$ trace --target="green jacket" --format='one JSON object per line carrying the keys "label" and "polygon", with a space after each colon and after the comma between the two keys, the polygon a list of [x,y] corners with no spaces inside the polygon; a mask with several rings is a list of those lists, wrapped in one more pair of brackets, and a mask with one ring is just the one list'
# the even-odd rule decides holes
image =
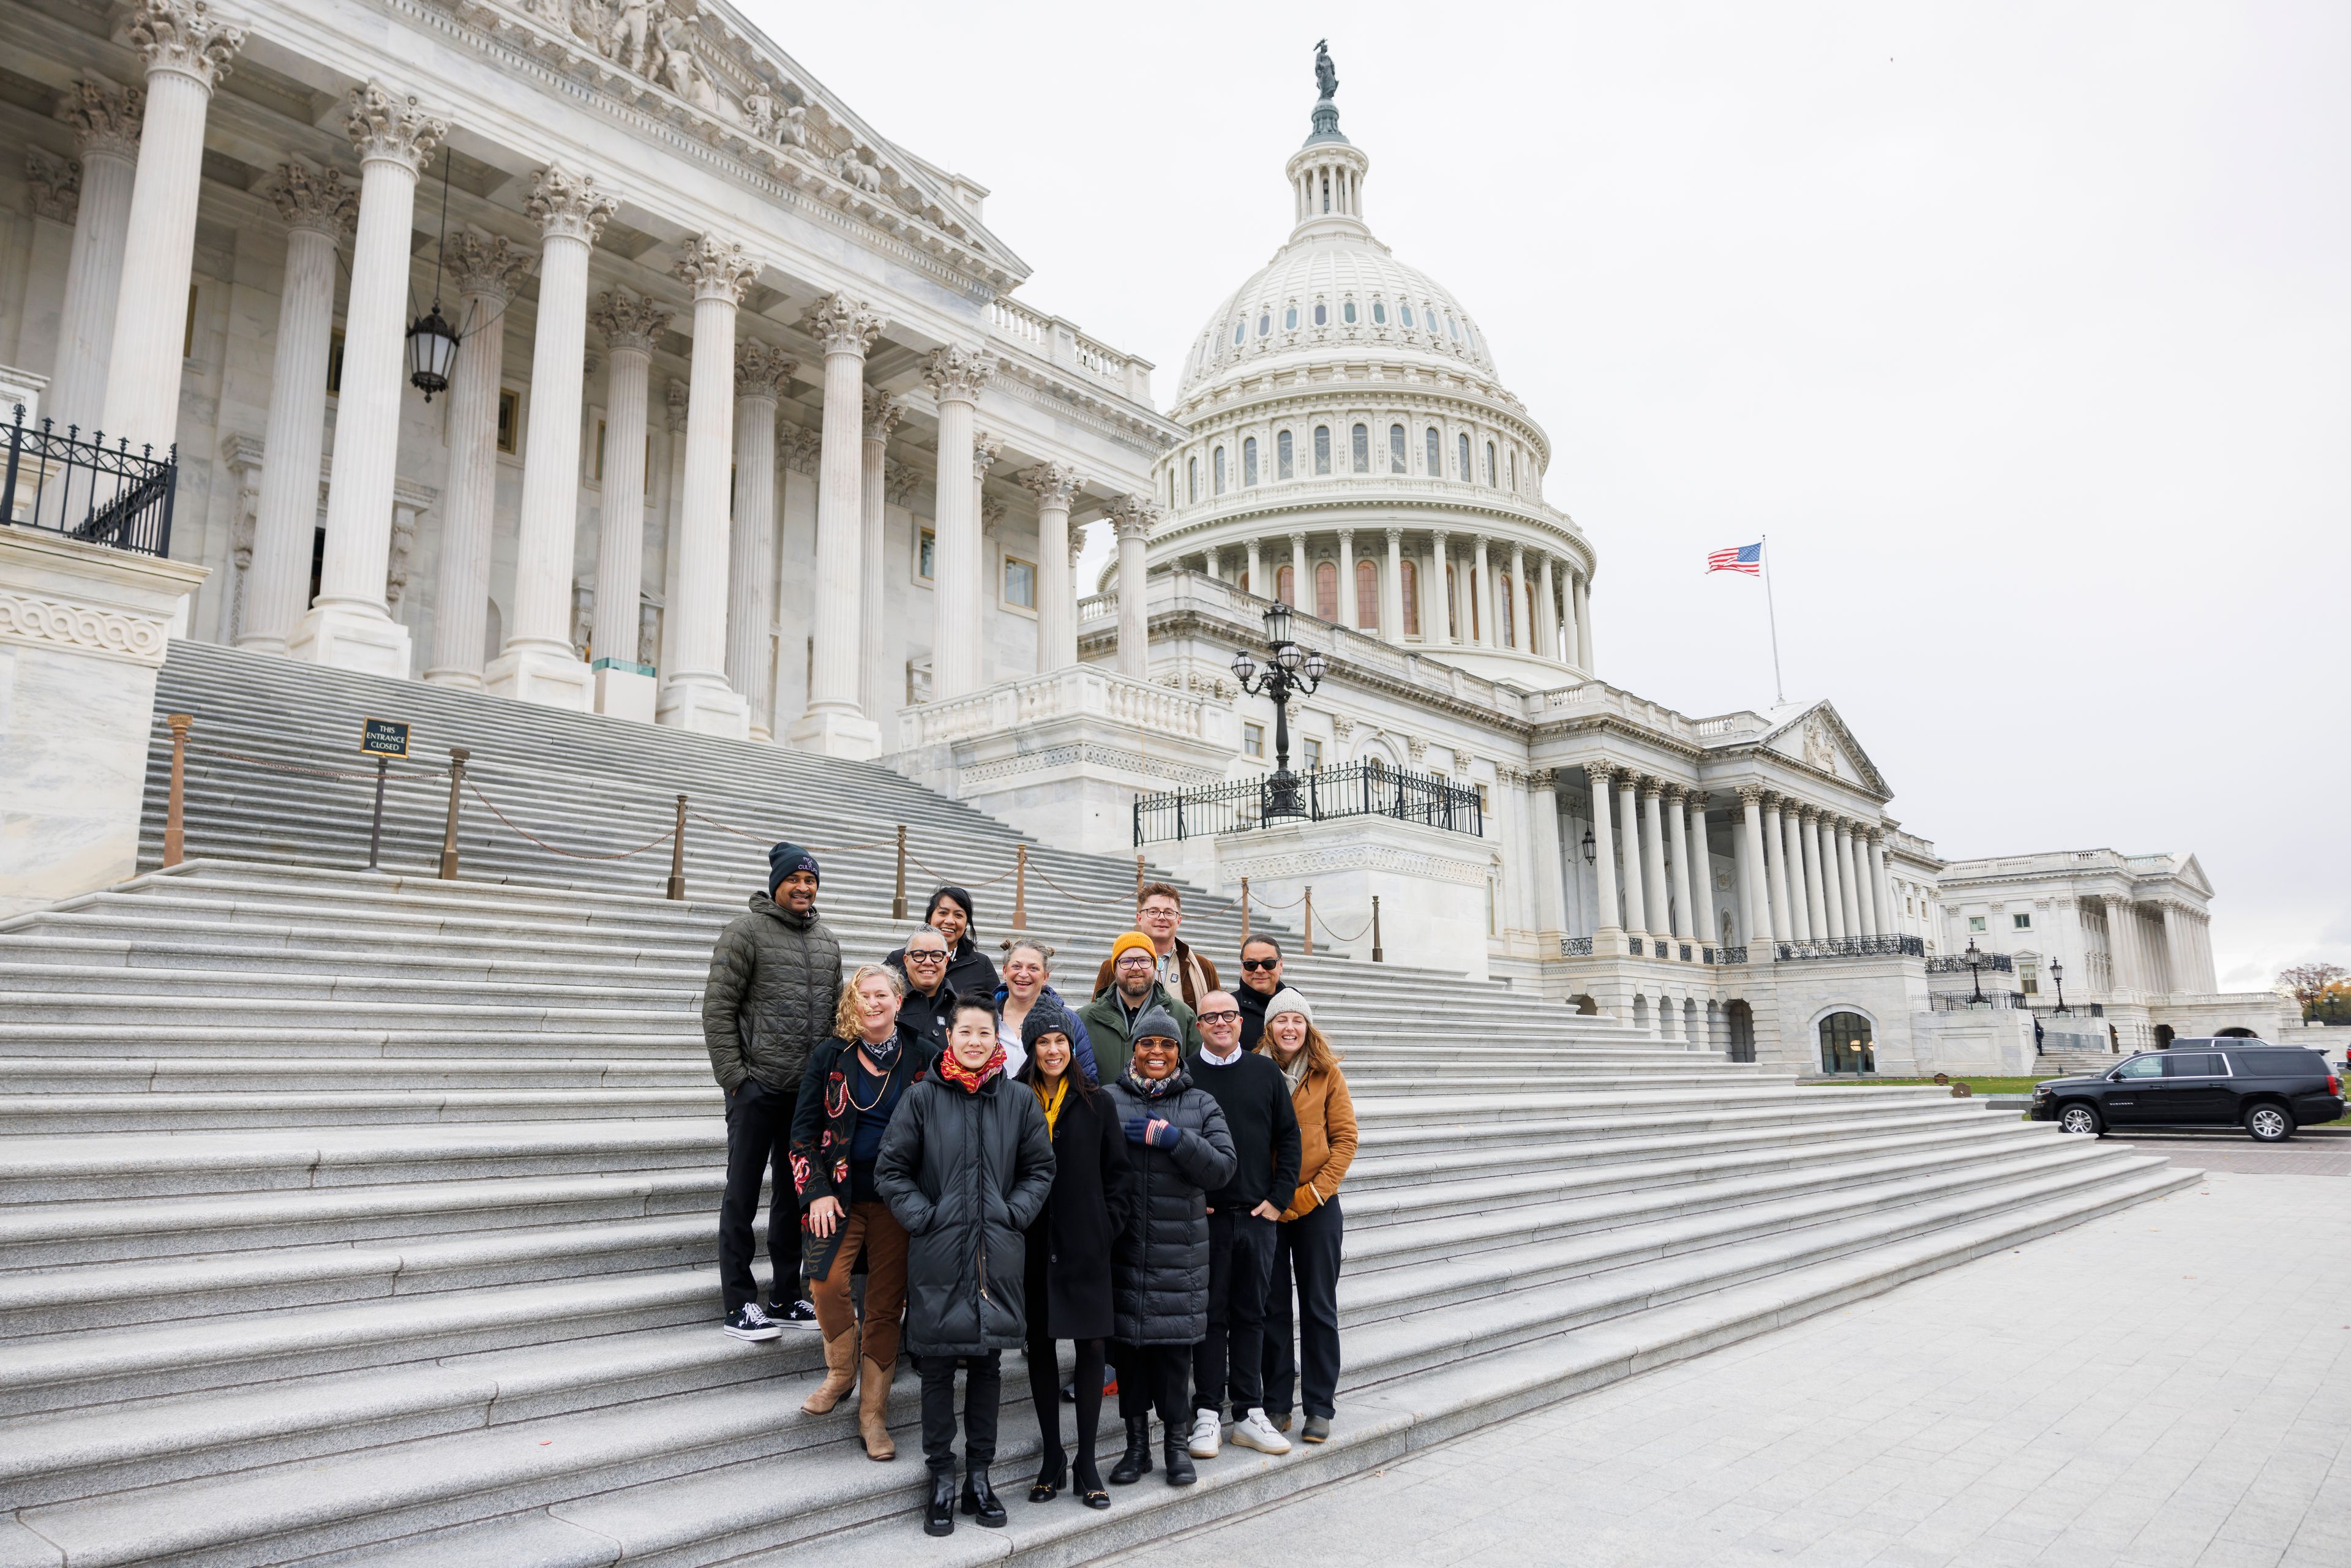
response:
{"label": "green jacket", "polygon": [[832,1034],[841,977],[839,942],[814,912],[794,915],[763,893],[750,895],[747,912],[726,926],[716,944],[703,998],[703,1026],[715,1079],[731,1095],[747,1077],[756,1077],[768,1089],[787,1092],[798,1088],[812,1050]]}
{"label": "green jacket", "polygon": [[[1086,1026],[1105,1082],[1113,1082],[1128,1068],[1132,1058],[1127,1016],[1121,1004],[1115,985],[1076,1011],[1078,1019]],[[1182,1051],[1186,1061],[1196,1055],[1203,1047],[1194,1010],[1159,981],[1155,981],[1152,994],[1144,1006],[1155,1002],[1168,1011],[1182,1030]]]}

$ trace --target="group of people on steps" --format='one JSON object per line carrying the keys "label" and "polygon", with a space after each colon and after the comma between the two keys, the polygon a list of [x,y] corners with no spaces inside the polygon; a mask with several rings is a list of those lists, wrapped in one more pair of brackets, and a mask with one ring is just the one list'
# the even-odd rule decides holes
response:
{"label": "group of people on steps", "polygon": [[[1161,1422],[1160,1468],[1169,1486],[1191,1485],[1225,1442],[1284,1455],[1297,1406],[1304,1442],[1329,1438],[1340,1363],[1336,1291],[1344,1228],[1338,1192],[1357,1147],[1355,1117],[1339,1059],[1267,936],[1243,943],[1237,987],[1180,937],[1181,892],[1162,883],[1139,890],[1135,928],[1116,938],[1081,1006],[1051,985],[1052,950],[1025,939],[1001,944],[1001,968],[978,947],[971,894],[942,885],[901,947],[843,974],[840,943],[817,911],[821,868],[810,852],[788,841],[770,850],[768,885],[717,938],[704,998],[705,1039],[726,1108],[727,1159],[718,1239],[726,1333],[753,1342],[811,1325],[821,1337],[824,1375],[800,1408],[825,1416],[855,1395],[858,1438],[872,1459],[894,1459],[888,1404],[902,1350],[919,1375],[922,1440],[931,1479],[925,1530],[946,1536],[960,1514],[998,1528],[1008,1518],[993,1485],[1004,1351],[1022,1351],[1042,1446],[1030,1503],[1069,1494],[1092,1509],[1154,1469],[1151,1416]],[[1100,1407],[1114,1391],[1127,1442],[1106,1479],[1095,1459]],[[752,1269],[762,1181],[769,1183],[768,1301]],[[955,1452],[957,1374],[963,1379],[961,1486]]]}

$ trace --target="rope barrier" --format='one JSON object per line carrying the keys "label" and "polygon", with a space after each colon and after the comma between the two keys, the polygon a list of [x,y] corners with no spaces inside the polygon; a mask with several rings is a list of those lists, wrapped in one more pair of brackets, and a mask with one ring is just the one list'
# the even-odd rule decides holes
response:
{"label": "rope barrier", "polygon": [[1363,926],[1353,935],[1343,934],[1334,929],[1328,921],[1318,916],[1316,922],[1329,937],[1339,942],[1352,944],[1365,936],[1371,930],[1371,922],[1368,916]]}
{"label": "rope barrier", "polygon": [[[710,816],[696,809],[689,809],[688,815],[694,819],[748,841],[764,846],[778,841],[772,836],[749,833]],[[894,838],[878,841],[834,846],[817,844],[805,845],[810,852],[830,854],[864,849],[890,847],[894,844]]]}
{"label": "rope barrier", "polygon": [[534,845],[553,853],[569,858],[594,861],[617,861],[631,858],[672,839],[677,831],[674,827],[637,848],[616,853],[599,853],[567,850],[541,840],[508,818],[480,789],[472,779],[466,779],[466,788],[509,829]]}
{"label": "rope barrier", "polygon": [[[230,759],[278,771],[320,778],[372,780],[378,776],[374,768],[354,771],[323,769],[277,762],[227,751],[207,746],[191,744],[188,749],[193,753]],[[398,775],[401,781],[430,782],[446,776],[446,768],[432,772]]]}

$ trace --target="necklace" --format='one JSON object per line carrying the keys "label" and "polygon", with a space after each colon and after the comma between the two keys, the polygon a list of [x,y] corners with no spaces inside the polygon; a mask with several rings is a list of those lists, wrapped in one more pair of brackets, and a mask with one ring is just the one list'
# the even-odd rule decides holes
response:
{"label": "necklace", "polygon": [[[856,1102],[853,1086],[847,1087],[847,1096],[852,1108],[862,1113],[872,1111],[887,1092],[892,1074],[886,1071],[879,1074],[880,1083],[874,1092],[872,1101],[865,1103]],[[860,1058],[861,1066],[866,1066],[865,1061],[861,1051]]]}

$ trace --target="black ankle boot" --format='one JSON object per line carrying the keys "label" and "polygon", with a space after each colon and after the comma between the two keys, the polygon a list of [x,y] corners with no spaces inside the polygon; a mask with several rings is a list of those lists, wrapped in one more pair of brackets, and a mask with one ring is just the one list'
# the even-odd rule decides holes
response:
{"label": "black ankle boot", "polygon": [[926,1534],[936,1537],[949,1536],[955,1528],[956,1487],[954,1472],[933,1472],[931,1496],[925,1511],[924,1529]]}
{"label": "black ankle boot", "polygon": [[1167,1484],[1173,1487],[1189,1486],[1196,1481],[1196,1473],[1188,1451],[1188,1434],[1177,1432],[1170,1427],[1162,1448]]}
{"label": "black ankle boot", "polygon": [[1149,1445],[1149,1419],[1148,1416],[1126,1418],[1127,1448],[1109,1476],[1112,1484],[1125,1485],[1134,1483],[1153,1469]]}
{"label": "black ankle boot", "polygon": [[976,1518],[977,1523],[987,1528],[1001,1528],[1007,1523],[1007,1512],[992,1490],[987,1466],[967,1468],[965,1478],[961,1500],[962,1511]]}

